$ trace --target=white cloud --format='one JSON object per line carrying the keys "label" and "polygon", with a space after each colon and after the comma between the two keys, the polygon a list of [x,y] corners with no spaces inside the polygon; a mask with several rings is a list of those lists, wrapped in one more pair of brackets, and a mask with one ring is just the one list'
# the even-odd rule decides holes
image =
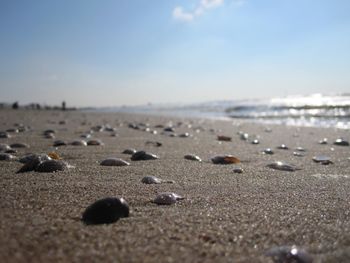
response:
{"label": "white cloud", "polygon": [[[220,6],[224,4],[224,0],[197,0],[199,1],[197,5],[193,10],[189,11],[184,11],[183,7],[179,6],[175,7],[173,11],[173,18],[180,21],[184,22],[188,22],[192,21],[197,17],[203,15],[207,10],[215,8]],[[245,0],[232,0],[231,3],[235,4],[238,6],[240,6],[244,4]]]}
{"label": "white cloud", "polygon": [[176,7],[173,11],[173,18],[180,21],[188,22],[193,20],[194,18],[194,14],[190,13],[184,12],[182,7]]}
{"label": "white cloud", "polygon": [[183,7],[179,6],[175,7],[173,11],[173,18],[180,21],[187,22],[194,20],[194,18],[199,16],[203,14],[206,10],[214,8],[219,6],[223,4],[225,0],[200,0],[195,9],[191,11],[187,12],[183,10]]}

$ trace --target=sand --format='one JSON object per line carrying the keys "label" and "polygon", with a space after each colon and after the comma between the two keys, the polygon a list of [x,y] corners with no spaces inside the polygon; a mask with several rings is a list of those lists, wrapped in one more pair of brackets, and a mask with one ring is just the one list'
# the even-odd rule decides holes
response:
{"label": "sand", "polygon": [[[55,173],[14,173],[23,165],[15,161],[0,161],[0,254],[1,262],[273,262],[263,254],[272,247],[295,244],[307,250],[313,257],[315,262],[350,262],[350,147],[335,146],[331,143],[340,136],[350,140],[349,131],[323,128],[303,128],[269,125],[273,132],[264,132],[266,125],[202,119],[184,119],[136,114],[13,110],[0,110],[0,131],[12,128],[16,122],[31,126],[33,130],[15,134],[9,139],[0,139],[0,143],[24,142],[30,145],[30,149],[17,149],[19,158],[27,153],[46,153],[54,151],[75,168]],[[130,206],[130,216],[108,225],[86,226],[79,220],[85,208],[93,202],[104,197],[124,197]],[[52,146],[54,139],[45,139],[41,133],[46,129],[56,129],[56,139],[72,141],[94,126],[108,124],[117,128],[117,137],[110,136],[110,132],[95,132],[92,137],[103,140],[105,146],[64,146],[56,149]],[[171,137],[160,134],[162,129],[157,127],[158,134],[128,128],[128,123],[149,123],[151,129],[158,124],[166,124],[171,121],[175,125],[182,121],[181,127],[175,127],[176,133],[189,132],[192,136],[188,138]],[[187,198],[172,206],[159,206],[150,202],[159,192],[173,191]],[[160,160],[132,162],[129,155],[120,153],[127,148],[142,149],[158,155]],[[209,158],[219,154],[232,154],[243,161],[238,165],[215,165],[209,162]],[[278,160],[285,161],[303,169],[294,172],[278,171],[265,167],[269,163]],[[99,162],[108,157],[117,157],[131,162],[130,167],[100,167]],[[145,185],[141,183],[142,177],[148,175],[175,181],[174,184]],[[253,145],[239,138],[238,131],[260,136],[261,144]],[[312,157],[317,154],[328,155],[335,164],[323,165],[312,162]],[[197,154],[203,159],[202,163],[185,160],[184,155],[189,153]],[[293,148],[301,146],[307,150],[304,157],[293,156]],[[232,142],[218,142],[216,135],[232,136]],[[268,147],[273,148],[275,155],[263,155],[260,151]],[[145,141],[158,141],[162,143],[161,147],[145,145]],[[283,151],[275,148],[282,143],[286,144],[292,149]],[[329,140],[329,145],[321,145],[317,142],[326,136]],[[238,166],[244,169],[243,174],[233,173],[233,169]],[[204,128],[199,132],[195,132],[198,127]],[[67,123],[59,124],[63,119]]]}

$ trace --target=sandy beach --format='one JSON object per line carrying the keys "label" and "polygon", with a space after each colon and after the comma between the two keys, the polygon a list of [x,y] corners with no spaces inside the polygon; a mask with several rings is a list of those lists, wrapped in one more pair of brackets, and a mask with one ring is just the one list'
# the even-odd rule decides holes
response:
{"label": "sandy beach", "polygon": [[[26,143],[31,148],[20,148],[13,155],[21,157],[28,153],[43,153],[56,152],[74,168],[52,173],[31,172],[20,174],[15,173],[23,165],[17,161],[0,161],[0,207],[0,262],[274,262],[264,255],[266,251],[277,246],[296,245],[306,250],[316,262],[350,262],[350,147],[333,145],[333,141],[340,137],[350,141],[349,130],[279,126],[270,125],[271,132],[266,132],[266,125],[204,119],[186,119],[134,114],[20,110],[0,110],[0,132],[15,127],[15,123],[30,126],[29,130],[17,133],[10,133],[11,138],[0,138],[1,144]],[[130,217],[121,219],[113,224],[97,225],[85,225],[80,218],[87,206],[104,197],[123,197],[130,205]],[[105,146],[68,146],[53,147],[53,141],[59,139],[69,142],[78,139],[96,125],[107,125],[117,129],[115,138],[108,131],[94,132],[92,138],[101,140]],[[158,193],[171,191],[183,195],[185,199],[169,206],[159,206],[151,202]],[[128,148],[142,150],[159,155],[159,160],[141,161],[130,161],[130,156],[121,152]],[[216,165],[209,160],[212,156],[230,154],[240,159],[242,163],[231,165]],[[285,161],[301,169],[293,172],[274,170],[266,166],[273,161]],[[130,162],[130,166],[118,167],[101,166],[99,162],[108,157],[118,157]],[[140,183],[143,176],[154,176],[175,182],[151,185]],[[173,125],[176,134],[190,133],[189,137],[170,136],[162,133],[163,128],[155,125]],[[260,144],[255,145],[240,139],[239,130],[252,136],[259,135]],[[328,155],[334,164],[324,165],[311,161],[315,155]],[[147,124],[151,131],[156,130],[157,134],[129,127],[130,123],[137,124]],[[185,160],[183,156],[190,153],[195,154],[202,158],[202,162]],[[56,130],[55,139],[44,138],[43,133],[47,129]],[[292,155],[297,146],[307,149],[302,157]],[[232,136],[232,141],[217,141],[217,135]],[[163,143],[159,148],[145,143],[149,140]],[[261,154],[264,148],[272,148],[274,155]],[[280,144],[286,144],[290,150],[276,149]],[[241,167],[244,173],[233,173],[235,167]],[[328,137],[328,144],[322,145],[317,142]]]}

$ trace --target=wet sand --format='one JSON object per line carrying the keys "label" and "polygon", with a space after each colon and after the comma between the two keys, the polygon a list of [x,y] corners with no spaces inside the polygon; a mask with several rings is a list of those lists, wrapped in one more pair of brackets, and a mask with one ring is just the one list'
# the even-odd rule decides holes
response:
{"label": "wet sand", "polygon": [[[0,143],[24,142],[30,145],[30,149],[18,149],[16,156],[22,157],[26,153],[46,153],[54,151],[76,168],[54,173],[14,173],[23,165],[15,161],[0,161],[0,206],[0,257],[2,262],[273,262],[264,255],[265,251],[276,246],[295,244],[307,250],[313,257],[315,262],[350,262],[350,147],[335,146],[331,143],[340,136],[350,141],[349,131],[317,128],[301,128],[271,125],[272,132],[265,132],[265,125],[197,119],[187,119],[129,114],[9,110],[0,110],[0,131],[13,128],[15,123],[30,125],[33,130],[14,134],[10,139],[0,139]],[[131,209],[129,218],[124,218],[113,224],[92,226],[84,225],[80,219],[85,207],[102,197],[124,197]],[[110,132],[95,132],[91,138],[103,140],[105,146],[63,146],[56,149],[52,146],[55,139],[45,139],[41,133],[46,129],[56,129],[56,139],[72,141],[94,126],[108,124],[117,128],[117,137],[110,136]],[[170,191],[183,195],[187,198],[172,206],[159,206],[150,202],[158,193]],[[120,153],[127,148],[145,150],[158,155],[161,159],[149,161],[130,161],[130,156]],[[219,154],[231,154],[243,161],[238,165],[216,165],[209,162],[209,158]],[[158,124],[166,125],[169,121],[173,123],[177,134],[188,132],[193,135],[188,138],[171,137],[161,134],[162,128],[153,128]],[[280,171],[265,167],[271,162],[280,160],[293,164],[303,169],[294,172]],[[100,167],[99,162],[108,157],[118,157],[131,162],[131,166],[119,167]],[[145,185],[141,183],[142,177],[150,175],[169,180],[175,180],[174,184]],[[260,136],[260,144],[254,145],[240,139],[238,131]],[[128,123],[149,123],[151,129],[157,130],[158,134],[128,128]],[[322,165],[312,161],[312,157],[319,154],[328,155],[335,164]],[[185,160],[184,155],[189,153],[197,154],[203,159],[202,163]],[[302,146],[307,150],[304,157],[293,156],[294,147]],[[232,142],[218,142],[216,135],[232,136]],[[275,151],[275,155],[262,155],[261,150],[270,147]],[[158,141],[162,143],[161,147],[145,145],[145,141]],[[321,145],[317,142],[326,136],[329,140],[328,145]],[[243,168],[243,174],[234,173],[233,169],[238,166]],[[283,143],[289,146],[289,150],[275,149]],[[65,119],[66,124],[58,124]]]}

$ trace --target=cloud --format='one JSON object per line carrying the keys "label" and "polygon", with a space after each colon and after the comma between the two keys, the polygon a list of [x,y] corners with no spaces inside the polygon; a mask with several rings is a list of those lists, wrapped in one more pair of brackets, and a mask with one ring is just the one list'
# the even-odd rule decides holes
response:
{"label": "cloud", "polygon": [[175,7],[173,11],[173,18],[180,21],[188,22],[193,20],[194,18],[194,14],[192,13],[184,12],[182,7]]}
{"label": "cloud", "polygon": [[[184,7],[180,6],[175,7],[172,14],[173,14],[173,19],[184,22],[190,22],[194,20],[195,18],[200,16],[204,14],[207,10],[211,9],[216,8],[224,4],[224,0],[197,0],[199,1],[195,8],[193,10],[189,11],[184,11]],[[231,0],[230,4],[233,4],[237,6],[242,6],[245,2],[247,0]]]}

